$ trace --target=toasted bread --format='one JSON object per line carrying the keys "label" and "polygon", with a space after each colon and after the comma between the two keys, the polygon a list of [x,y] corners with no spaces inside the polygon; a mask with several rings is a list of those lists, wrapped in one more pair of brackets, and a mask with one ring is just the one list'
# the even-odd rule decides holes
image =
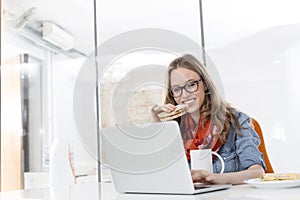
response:
{"label": "toasted bread", "polygon": [[188,106],[184,104],[180,104],[176,106],[175,110],[174,110],[171,112],[170,113],[166,112],[162,112],[158,114],[159,119],[162,121],[166,121],[177,118],[185,114],[188,107]]}
{"label": "toasted bread", "polygon": [[260,180],[265,181],[274,181],[291,180],[300,180],[300,173],[267,173],[260,177]]}

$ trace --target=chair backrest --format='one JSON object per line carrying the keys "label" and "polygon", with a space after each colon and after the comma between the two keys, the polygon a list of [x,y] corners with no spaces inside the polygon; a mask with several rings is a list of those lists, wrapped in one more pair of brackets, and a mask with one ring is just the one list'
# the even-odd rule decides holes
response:
{"label": "chair backrest", "polygon": [[251,118],[251,122],[254,127],[255,130],[259,136],[261,141],[261,143],[259,147],[259,150],[263,153],[266,166],[266,168],[265,172],[268,173],[274,173],[274,170],[273,169],[267,153],[265,145],[264,140],[263,134],[260,126],[258,122],[253,118]]}

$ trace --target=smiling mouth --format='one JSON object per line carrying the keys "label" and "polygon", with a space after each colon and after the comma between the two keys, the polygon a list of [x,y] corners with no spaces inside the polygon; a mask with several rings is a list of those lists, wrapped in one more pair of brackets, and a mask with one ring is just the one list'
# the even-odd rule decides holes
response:
{"label": "smiling mouth", "polygon": [[196,99],[194,97],[193,99],[189,99],[189,100],[182,101],[183,104],[190,105],[194,103]]}

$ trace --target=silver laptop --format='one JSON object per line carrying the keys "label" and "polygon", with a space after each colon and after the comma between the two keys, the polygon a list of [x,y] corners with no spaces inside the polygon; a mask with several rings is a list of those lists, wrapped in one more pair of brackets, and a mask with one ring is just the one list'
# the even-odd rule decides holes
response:
{"label": "silver laptop", "polygon": [[107,165],[111,170],[114,185],[117,191],[121,193],[135,193],[168,194],[197,194],[230,188],[231,184],[217,185],[194,184],[191,175],[183,144],[179,127],[177,122],[172,121],[160,122],[142,125],[118,126],[110,128],[101,129],[102,159],[102,164]]}

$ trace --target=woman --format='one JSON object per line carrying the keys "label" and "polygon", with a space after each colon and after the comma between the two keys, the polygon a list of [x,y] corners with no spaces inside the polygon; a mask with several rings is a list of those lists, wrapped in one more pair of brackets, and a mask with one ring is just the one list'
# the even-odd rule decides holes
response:
{"label": "woman", "polygon": [[180,125],[181,130],[187,157],[190,160],[189,150],[209,148],[219,153],[225,161],[225,169],[223,174],[218,174],[221,169],[221,162],[215,157],[213,165],[214,173],[202,170],[192,170],[192,177],[194,182],[201,182],[219,184],[223,183],[236,184],[241,184],[247,179],[256,178],[264,174],[265,165],[262,154],[258,149],[260,139],[250,123],[250,117],[234,108],[224,101],[217,92],[217,90],[211,78],[202,64],[193,56],[188,54],[180,57],[171,62],[168,69],[167,80],[168,91],[165,100],[165,104],[161,106],[156,105],[152,109],[152,114],[154,121],[159,121],[158,114],[162,112],[172,112],[176,105],[183,104],[187,105],[187,113],[176,119]]}

